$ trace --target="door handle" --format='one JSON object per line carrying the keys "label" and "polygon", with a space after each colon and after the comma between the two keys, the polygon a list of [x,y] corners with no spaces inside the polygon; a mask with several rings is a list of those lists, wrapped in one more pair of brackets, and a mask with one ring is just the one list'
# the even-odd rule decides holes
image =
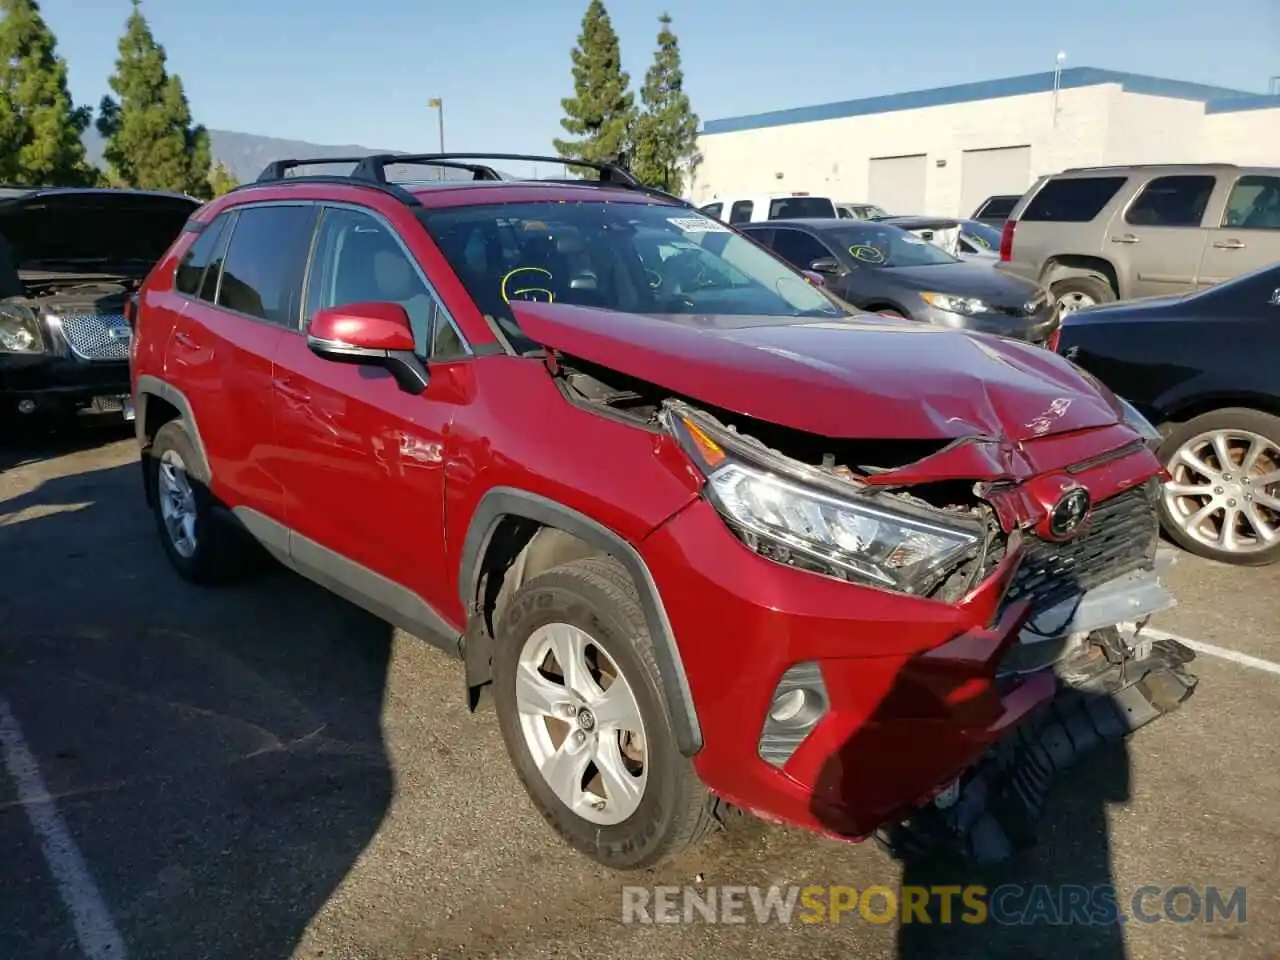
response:
{"label": "door handle", "polygon": [[1140,242],[1140,238],[1131,234],[1127,234],[1122,236],[1114,236],[1110,238],[1113,243],[1135,244]]}
{"label": "door handle", "polygon": [[1216,241],[1212,244],[1215,248],[1224,249],[1243,249],[1247,244],[1237,239],[1231,239]]}
{"label": "door handle", "polygon": [[195,349],[198,345],[194,338],[182,331],[176,331],[173,336],[174,341],[182,346]]}

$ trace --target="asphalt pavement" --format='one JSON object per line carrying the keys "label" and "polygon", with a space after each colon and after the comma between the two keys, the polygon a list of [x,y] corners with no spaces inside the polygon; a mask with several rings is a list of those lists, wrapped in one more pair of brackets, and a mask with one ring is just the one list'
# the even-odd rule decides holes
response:
{"label": "asphalt pavement", "polygon": [[[1139,732],[1125,748],[1098,756],[1055,787],[1039,848],[1000,870],[908,874],[870,845],[846,845],[748,819],[662,868],[624,877],[594,866],[563,846],[535,814],[510,769],[492,711],[468,714],[459,664],[285,571],[273,568],[251,583],[213,590],[186,586],[168,568],[142,497],[135,447],[128,431],[108,427],[0,452],[0,959],[81,958],[411,960],[434,958],[807,958],[1153,958],[1278,960],[1280,953],[1280,675],[1266,667],[1280,662],[1280,569],[1233,569],[1183,556],[1169,578],[1181,605],[1157,621],[1160,628],[1213,647],[1193,665],[1201,685],[1184,709]],[[624,885],[676,887],[834,885],[859,891],[941,883],[1114,889],[1123,908],[1146,885],[1148,914],[1118,925],[903,923],[854,908],[837,923],[757,922],[748,905],[745,922],[623,923]],[[1180,923],[1163,913],[1163,893],[1177,886],[1242,893],[1245,915]],[[1185,892],[1174,913],[1191,911]]]}

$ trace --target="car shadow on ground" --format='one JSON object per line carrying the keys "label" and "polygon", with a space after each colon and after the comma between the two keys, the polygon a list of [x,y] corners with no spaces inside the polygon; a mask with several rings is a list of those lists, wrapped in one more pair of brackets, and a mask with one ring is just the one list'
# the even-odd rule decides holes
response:
{"label": "car shadow on ground", "polygon": [[0,424],[0,474],[23,465],[53,458],[130,438],[134,435],[135,429],[132,423],[123,421],[118,414],[92,417],[82,417],[71,420],[32,425],[16,424],[9,422]]}
{"label": "car shadow on ground", "polygon": [[[249,582],[212,589],[187,585],[169,568],[143,497],[138,467],[127,465],[50,479],[28,493],[0,501],[0,556],[5,558],[5,588],[0,599],[0,691],[39,765],[39,771],[132,957],[288,957],[310,922],[374,837],[392,799],[393,779],[382,738],[381,714],[393,633],[389,626],[272,563]],[[0,898],[0,956],[74,957],[81,955],[47,855],[28,819],[31,782],[16,783],[0,763],[0,848],[5,850],[6,895]]]}

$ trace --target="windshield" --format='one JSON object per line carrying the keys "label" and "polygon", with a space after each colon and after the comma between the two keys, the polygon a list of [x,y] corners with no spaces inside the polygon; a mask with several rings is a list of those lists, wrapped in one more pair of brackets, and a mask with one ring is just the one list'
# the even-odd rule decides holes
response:
{"label": "windshield", "polygon": [[509,306],[514,301],[554,302],[636,314],[716,314],[791,317],[837,317],[849,313],[798,273],[749,240],[699,212],[669,205],[590,202],[535,202],[433,209],[419,216],[481,311],[495,319],[521,352],[537,346],[522,334]]}
{"label": "windshield", "polygon": [[971,240],[978,246],[989,250],[998,251],[1001,245],[1001,232],[978,221],[962,221],[962,234]]}
{"label": "windshield", "polygon": [[888,268],[922,266],[961,262],[941,248],[905,230],[886,224],[853,224],[823,234],[844,249],[860,265]]}

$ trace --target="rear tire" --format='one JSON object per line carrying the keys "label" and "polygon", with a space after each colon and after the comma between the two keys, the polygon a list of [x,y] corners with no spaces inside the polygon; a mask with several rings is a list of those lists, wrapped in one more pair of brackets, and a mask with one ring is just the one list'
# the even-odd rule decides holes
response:
{"label": "rear tire", "polygon": [[208,488],[209,478],[201,467],[195,446],[183,422],[175,419],[163,425],[157,432],[151,445],[146,465],[150,497],[162,545],[172,566],[184,579],[196,584],[216,584],[234,579],[253,570],[255,558],[244,538],[216,515],[214,499]]}
{"label": "rear tire", "polygon": [[[1193,554],[1232,565],[1265,566],[1280,560],[1280,539],[1268,547],[1256,531],[1255,521],[1264,524],[1273,534],[1280,533],[1280,417],[1248,408],[1225,408],[1201,415],[1175,427],[1162,443],[1157,454],[1174,479],[1165,485],[1159,506],[1162,528],[1175,543]],[[1223,524],[1231,517],[1233,539],[1223,543]],[[1225,468],[1219,462],[1219,449],[1225,444],[1229,461]],[[1215,508],[1196,524],[1193,519],[1199,511]],[[1245,463],[1252,450],[1257,450],[1253,462]]]}
{"label": "rear tire", "polygon": [[676,744],[648,629],[634,586],[624,568],[612,557],[600,556],[571,561],[532,578],[515,593],[498,626],[493,662],[495,707],[505,744],[519,778],[540,814],[571,847],[604,865],[619,870],[641,869],[673,855],[702,839],[716,824],[713,800]]}

